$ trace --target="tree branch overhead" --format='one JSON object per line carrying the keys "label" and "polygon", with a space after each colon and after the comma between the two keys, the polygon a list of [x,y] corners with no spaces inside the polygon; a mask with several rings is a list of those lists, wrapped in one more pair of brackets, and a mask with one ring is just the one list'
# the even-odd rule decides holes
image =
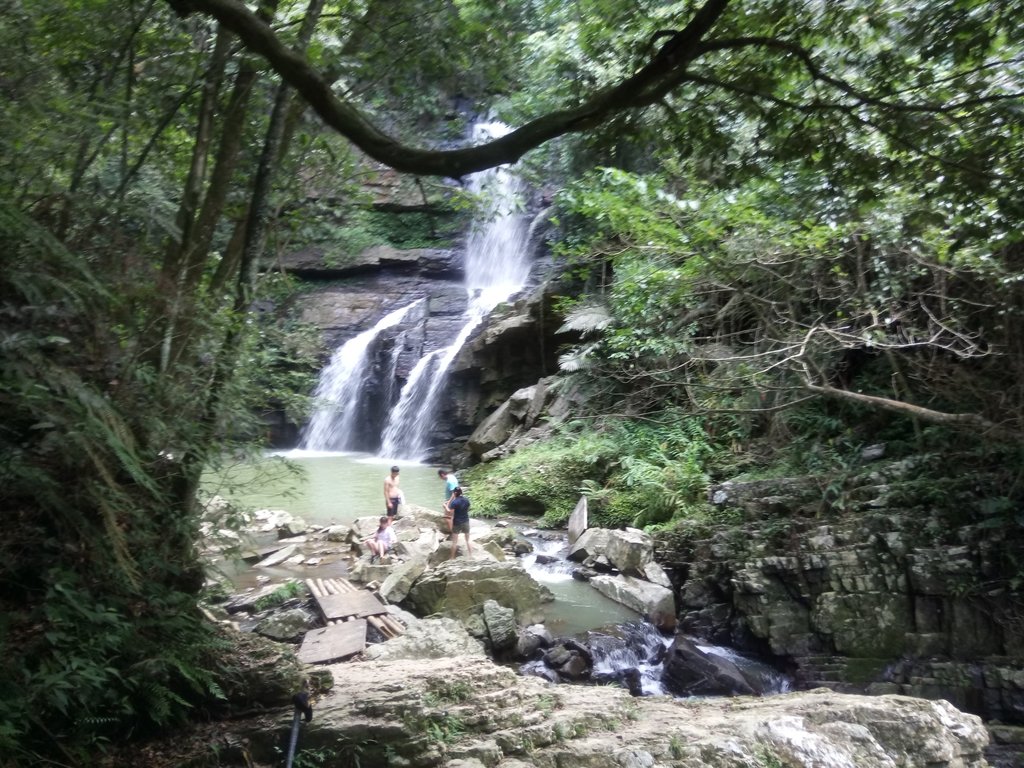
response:
{"label": "tree branch overhead", "polygon": [[329,82],[303,57],[284,44],[267,24],[238,0],[166,0],[176,13],[183,17],[196,13],[210,16],[235,33],[251,51],[264,57],[277,73],[306,99],[321,118],[372,158],[403,172],[456,178],[491,167],[515,162],[527,152],[555,137],[592,128],[616,113],[651,104],[685,79],[685,67],[698,51],[698,45],[726,9],[730,0],[707,0],[685,27],[672,35],[648,64],[617,85],[595,94],[578,106],[542,115],[503,137],[481,145],[454,150],[434,150],[411,147],[399,142],[376,127],[363,113],[334,93]]}

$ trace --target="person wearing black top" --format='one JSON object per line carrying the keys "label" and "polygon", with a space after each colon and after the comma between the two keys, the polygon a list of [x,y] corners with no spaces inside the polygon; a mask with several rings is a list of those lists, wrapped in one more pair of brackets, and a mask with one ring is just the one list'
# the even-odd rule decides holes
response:
{"label": "person wearing black top", "polygon": [[468,498],[464,496],[461,487],[456,487],[453,491],[451,498],[444,505],[446,515],[449,519],[452,545],[450,559],[455,559],[457,552],[457,539],[460,532],[465,538],[467,556],[471,556],[471,549],[469,533],[469,514],[470,502]]}

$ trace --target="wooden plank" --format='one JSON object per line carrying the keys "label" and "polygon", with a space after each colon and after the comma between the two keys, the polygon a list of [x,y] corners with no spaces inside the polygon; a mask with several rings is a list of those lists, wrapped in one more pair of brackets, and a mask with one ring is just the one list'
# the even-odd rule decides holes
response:
{"label": "wooden plank", "polygon": [[317,582],[313,579],[306,579],[305,582],[308,589],[311,595],[315,597],[322,595],[322,590],[318,587]]}
{"label": "wooden plank", "polygon": [[337,619],[354,616],[361,618],[385,614],[388,610],[373,593],[364,590],[358,592],[339,594],[331,594],[314,597],[321,612],[326,620]]}
{"label": "wooden plank", "polygon": [[337,624],[307,632],[296,656],[304,663],[326,663],[347,657],[362,652],[366,643],[366,620],[356,620]]}

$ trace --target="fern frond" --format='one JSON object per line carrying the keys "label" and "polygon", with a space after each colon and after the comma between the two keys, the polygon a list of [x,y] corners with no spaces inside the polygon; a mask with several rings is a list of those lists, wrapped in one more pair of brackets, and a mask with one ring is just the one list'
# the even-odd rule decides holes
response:
{"label": "fern frond", "polygon": [[576,307],[567,314],[563,323],[556,333],[577,332],[585,336],[599,332],[610,326],[615,319],[607,305],[599,304],[585,304]]}
{"label": "fern frond", "polygon": [[[117,511],[101,493],[97,501],[103,520],[105,532],[116,562],[122,573],[135,589],[141,582],[136,563],[132,557],[125,533],[119,522]],[[108,489],[117,489],[117,485],[111,472],[92,446],[86,441],[82,441],[82,447]],[[114,490],[120,496],[120,491]]]}
{"label": "fern frond", "polygon": [[592,353],[599,347],[600,342],[592,342],[574,348],[567,352],[559,356],[558,361],[559,368],[562,372],[569,373],[573,373],[585,370],[589,370],[593,366]]}

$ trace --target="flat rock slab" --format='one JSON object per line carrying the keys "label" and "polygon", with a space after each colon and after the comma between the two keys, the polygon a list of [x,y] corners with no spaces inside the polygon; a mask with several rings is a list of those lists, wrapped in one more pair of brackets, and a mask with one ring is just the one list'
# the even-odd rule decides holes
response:
{"label": "flat rock slab", "polygon": [[336,624],[328,627],[307,632],[297,654],[300,661],[311,664],[332,662],[362,652],[366,644],[366,629],[367,623],[364,618]]}
{"label": "flat rock slab", "polygon": [[354,617],[363,618],[387,613],[387,607],[371,592],[363,590],[319,596],[313,596],[325,619],[329,621]]}
{"label": "flat rock slab", "polygon": [[280,549],[273,554],[256,563],[253,568],[263,568],[278,565],[296,554],[298,549],[296,545],[289,545]]}

